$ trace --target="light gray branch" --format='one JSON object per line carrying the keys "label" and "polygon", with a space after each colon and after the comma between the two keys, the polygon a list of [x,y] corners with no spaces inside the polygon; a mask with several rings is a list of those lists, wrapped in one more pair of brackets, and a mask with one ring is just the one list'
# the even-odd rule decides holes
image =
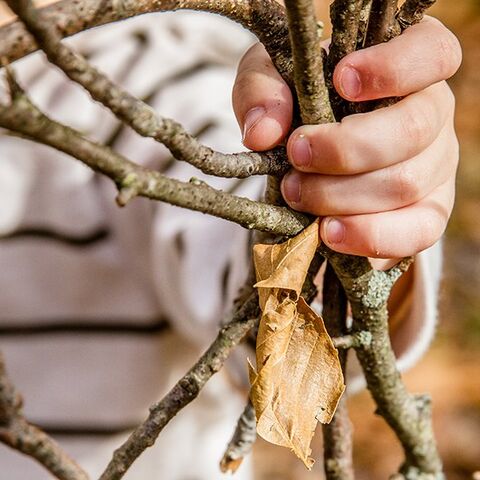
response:
{"label": "light gray branch", "polygon": [[280,235],[294,235],[303,229],[309,222],[309,218],[286,208],[274,206],[230,194],[210,187],[204,183],[195,181],[186,183],[166,177],[155,171],[146,169],[128,160],[111,149],[87,139],[81,133],[48,118],[22,93],[17,85],[12,105],[0,105],[0,126],[11,131],[64,152],[78,159],[91,168],[108,176],[115,182],[120,191],[119,202],[124,203],[134,196],[138,195],[209,214],[232,221],[250,229],[255,229]]}
{"label": "light gray branch", "polygon": [[52,63],[56,65],[72,80],[80,84],[89,92],[93,99],[101,103],[115,114],[119,119],[132,128],[141,136],[152,138],[166,146],[175,158],[189,163],[206,173],[218,176],[243,178],[253,175],[283,175],[289,168],[284,148],[278,148],[266,153],[250,153],[223,154],[203,145],[174,120],[161,117],[148,105],[111,81],[108,77],[89,64],[85,58],[65,45],[61,43],[61,36],[42,11],[34,9],[30,0],[8,0],[9,7],[20,17]]}
{"label": "light gray branch", "polygon": [[244,457],[250,454],[251,450],[256,439],[256,419],[254,407],[249,400],[237,423],[233,436],[227,446],[226,450],[220,463],[220,468],[223,473],[235,473],[242,461]]}
{"label": "light gray branch", "polygon": [[[147,13],[183,10],[193,10],[209,12],[222,15],[242,25],[253,33],[265,46],[278,70],[285,78],[289,79],[292,71],[291,53],[284,8],[275,0],[101,0],[62,0],[52,5],[41,8],[42,16],[58,33],[63,38],[99,25],[103,25]],[[7,62],[12,62],[38,49],[37,45],[22,23],[17,21],[0,29],[0,58],[4,58]]]}
{"label": "light gray branch", "polygon": [[[322,252],[331,264],[345,289],[352,310],[353,322],[352,335],[368,331],[371,335],[370,346],[356,346],[356,352],[366,379],[368,387],[378,407],[378,411],[392,428],[402,444],[406,459],[401,471],[410,479],[432,478],[438,480],[443,479],[442,463],[437,450],[431,423],[431,413],[429,403],[424,396],[420,397],[410,395],[406,389],[396,366],[396,361],[389,337],[387,302],[392,288],[399,275],[409,267],[411,259],[404,260],[396,267],[386,272],[373,270],[366,258],[337,254],[323,245]],[[413,472],[418,472],[418,476],[412,476]]]}

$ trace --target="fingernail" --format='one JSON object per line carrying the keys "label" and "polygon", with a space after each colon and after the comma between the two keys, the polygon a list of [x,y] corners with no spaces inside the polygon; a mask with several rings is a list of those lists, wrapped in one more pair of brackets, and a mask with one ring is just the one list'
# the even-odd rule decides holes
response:
{"label": "fingernail", "polygon": [[242,135],[244,142],[249,131],[259,123],[261,119],[265,114],[266,112],[265,108],[261,107],[255,107],[250,110],[246,113],[244,120],[244,125]]}
{"label": "fingernail", "polygon": [[350,99],[355,99],[360,95],[361,91],[361,81],[360,76],[357,70],[350,66],[347,66],[342,69],[340,76],[340,87],[342,91],[342,94]]}
{"label": "fingernail", "polygon": [[300,186],[300,181],[299,176],[294,170],[292,172],[286,175],[282,183],[282,191],[286,201],[290,203],[298,203],[301,197]]}
{"label": "fingernail", "polygon": [[294,140],[291,150],[292,160],[295,165],[300,167],[304,167],[309,166],[312,162],[312,155],[310,143],[304,134],[299,134]]}
{"label": "fingernail", "polygon": [[325,239],[328,244],[338,244],[343,242],[345,238],[345,228],[343,224],[339,220],[335,218],[329,218],[325,226],[326,239]]}

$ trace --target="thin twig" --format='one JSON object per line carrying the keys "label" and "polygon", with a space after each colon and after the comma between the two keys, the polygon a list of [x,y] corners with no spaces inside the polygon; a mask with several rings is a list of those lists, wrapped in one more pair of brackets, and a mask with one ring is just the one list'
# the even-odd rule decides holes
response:
{"label": "thin twig", "polygon": [[364,6],[364,0],[335,0],[330,7],[330,14],[332,26],[332,37],[327,60],[326,78],[329,90],[330,100],[336,119],[340,120],[349,113],[348,104],[338,93],[333,84],[333,74],[336,66],[340,60],[350,53],[356,50],[359,32],[361,13]]}
{"label": "thin twig", "polygon": [[244,457],[250,454],[251,450],[256,439],[256,420],[254,407],[249,400],[238,421],[233,435],[227,447],[220,464],[220,468],[223,473],[235,473],[242,462]]}
{"label": "thin twig", "polygon": [[400,25],[402,30],[421,21],[427,9],[429,9],[437,0],[406,0],[400,8],[396,16],[396,18]]}
{"label": "thin twig", "polygon": [[112,459],[101,476],[99,480],[117,480],[121,478],[132,464],[145,449],[153,445],[156,439],[166,425],[178,412],[195,399],[208,380],[223,367],[224,363],[232,351],[245,336],[258,320],[259,314],[258,298],[255,291],[244,304],[236,310],[231,322],[224,326],[213,343],[186,375],[182,377],[167,395],[159,402],[151,407],[149,416],[130,436],[125,443],[115,451]]}
{"label": "thin twig", "polygon": [[[275,0],[124,0],[120,2],[116,0],[62,0],[51,5],[39,9],[46,22],[58,31],[60,37],[70,36],[93,27],[122,20],[147,13],[172,11],[189,9],[219,14],[241,24],[253,33],[264,44],[278,71],[293,85],[291,78],[292,67],[290,46],[288,38],[288,30],[284,8]],[[21,22],[17,21],[0,29],[0,58],[5,58],[7,62],[12,62],[38,49],[34,40]]]}
{"label": "thin twig", "polygon": [[371,344],[372,338],[371,334],[366,331],[361,331],[354,334],[331,338],[336,349],[369,348]]}
{"label": "thin twig", "polygon": [[367,47],[387,41],[397,36],[400,32],[400,27],[395,18],[398,0],[372,0],[368,27],[366,35],[365,46]]}
{"label": "thin twig", "polygon": [[48,436],[41,430],[27,422],[23,415],[22,408],[22,399],[7,376],[3,356],[0,351],[0,441],[9,446],[31,457],[36,460],[53,474],[57,478],[61,480],[88,480],[87,474]]}
{"label": "thin twig", "polygon": [[34,9],[30,0],[7,0],[8,5],[23,21],[51,62],[59,67],[72,80],[80,84],[89,92],[93,99],[101,103],[115,114],[119,119],[132,128],[141,136],[153,138],[167,147],[176,159],[187,162],[205,173],[218,176],[244,178],[253,175],[282,175],[290,168],[283,148],[278,148],[266,153],[257,153],[249,152],[233,154],[223,154],[203,145],[174,120],[160,117],[150,106],[111,81],[108,77],[89,64],[83,56],[61,43],[61,36],[40,10]]}
{"label": "thin twig", "polygon": [[[348,413],[345,395],[340,400],[334,416],[330,424],[322,425],[324,441],[324,467],[327,480],[353,480],[354,476],[352,455],[353,451],[352,436],[352,428]],[[327,263],[323,286],[323,310],[322,314],[328,333],[333,337],[340,337],[348,333],[346,324],[347,312],[347,299],[344,290],[331,265]],[[343,349],[339,353],[339,359],[345,376],[348,351]]]}
{"label": "thin twig", "polygon": [[121,192],[120,202],[124,202],[134,195],[138,195],[209,214],[232,221],[250,229],[256,229],[280,235],[293,235],[301,231],[310,221],[308,217],[282,207],[278,207],[240,197],[214,189],[203,183],[186,183],[166,177],[160,173],[142,167],[128,160],[111,149],[87,139],[80,132],[52,120],[46,116],[23,94],[17,94],[10,106],[0,105],[0,126],[36,141],[50,146],[66,153],[78,159],[91,168],[108,176],[115,182]]}

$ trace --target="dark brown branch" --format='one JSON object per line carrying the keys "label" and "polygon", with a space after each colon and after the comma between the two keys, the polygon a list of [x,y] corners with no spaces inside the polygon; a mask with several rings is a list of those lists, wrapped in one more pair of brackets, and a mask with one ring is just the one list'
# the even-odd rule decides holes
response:
{"label": "dark brown branch", "polygon": [[330,7],[330,15],[332,26],[332,33],[331,44],[329,49],[328,60],[329,72],[333,73],[333,68],[343,57],[356,50],[359,31],[360,17],[361,11],[364,6],[365,0],[335,0]]}
{"label": "dark brown branch", "polygon": [[[340,401],[334,416],[330,424],[322,425],[324,441],[324,467],[327,480],[354,480],[354,475],[352,454],[353,450],[352,439],[352,428],[348,413],[345,395]],[[347,312],[347,301],[345,292],[331,265],[327,263],[323,286],[323,310],[322,314],[328,333],[333,337],[340,337],[348,333],[346,324]],[[345,375],[346,369],[348,350],[340,350],[338,356]]]}
{"label": "dark brown branch", "polygon": [[138,195],[209,214],[235,222],[247,228],[269,232],[279,235],[294,235],[303,229],[310,221],[308,217],[285,208],[270,205],[216,190],[203,183],[194,182],[186,183],[166,177],[154,171],[146,169],[133,163],[107,147],[86,139],[77,131],[50,119],[37,109],[24,94],[17,92],[11,105],[7,106],[0,105],[0,126],[16,133],[64,152],[78,159],[91,168],[106,175],[114,181],[120,190],[120,202],[126,201],[133,196]]}
{"label": "dark brown branch", "polygon": [[387,41],[397,36],[400,32],[400,27],[395,18],[395,15],[397,11],[397,0],[372,0],[372,4],[370,10],[370,14],[367,32],[366,36],[365,45],[367,47]]}
{"label": "dark brown branch", "polygon": [[[338,254],[322,245],[322,251],[334,268],[345,290],[352,309],[353,321],[352,334],[367,331],[371,333],[371,345],[367,348],[363,347],[355,349],[370,391],[378,407],[378,411],[396,433],[403,447],[406,458],[402,471],[409,478],[420,478],[421,474],[428,474],[437,479],[442,478],[442,464],[436,446],[431,423],[431,414],[428,401],[423,397],[411,396],[406,389],[396,366],[396,360],[391,346],[388,327],[387,301],[393,285],[403,271],[407,269],[411,259],[406,260],[388,272],[374,271],[366,258]],[[418,472],[418,476],[413,476],[414,472]]]}
{"label": "dark brown branch", "polygon": [[145,449],[153,445],[156,439],[166,425],[178,412],[195,399],[208,380],[223,367],[224,363],[232,351],[256,323],[260,312],[256,293],[253,293],[245,303],[233,314],[233,320],[222,328],[214,342],[191,369],[172,389],[161,401],[151,407],[149,416],[131,435],[124,444],[115,451],[112,459],[104,472],[99,480],[116,480],[121,478],[132,464]]}
{"label": "dark brown branch", "polygon": [[434,4],[436,0],[406,0],[399,10],[396,17],[399,23],[402,30],[406,29],[406,28],[421,21],[427,9],[428,9]]}
{"label": "dark brown branch", "polygon": [[330,14],[332,26],[332,38],[327,61],[326,77],[329,90],[330,100],[336,119],[340,120],[349,113],[348,104],[337,92],[333,84],[333,74],[336,66],[341,59],[350,53],[356,51],[360,25],[360,17],[365,0],[335,0],[330,7]]}
{"label": "dark brown branch", "polygon": [[0,352],[0,441],[12,448],[17,450],[35,459],[53,474],[57,478],[61,480],[88,480],[87,474],[49,437],[43,431],[32,425],[23,417],[22,406],[22,399],[7,376],[3,356]]}
{"label": "dark brown branch", "polygon": [[293,75],[303,124],[317,124],[333,122],[334,118],[330,105],[328,91],[325,81],[323,70],[323,58],[318,25],[316,20],[314,6],[312,0],[286,0],[285,3],[289,25],[292,48],[294,71]]}
{"label": "dark brown branch", "polygon": [[8,0],[9,6],[23,21],[51,62],[60,67],[70,79],[80,84],[89,92],[93,99],[101,103],[113,112],[118,118],[131,127],[140,135],[153,138],[167,147],[175,158],[189,163],[206,173],[218,176],[243,178],[253,175],[282,175],[290,168],[283,148],[278,148],[267,153],[253,153],[223,154],[201,144],[180,125],[176,121],[158,116],[151,107],[111,81],[106,76],[90,65],[84,57],[61,43],[61,36],[42,14],[41,10],[35,10],[29,0]]}
{"label": "dark brown branch", "polygon": [[256,419],[254,407],[249,400],[239,419],[234,433],[227,447],[223,457],[220,463],[220,468],[223,473],[235,473],[242,462],[244,457],[250,454],[251,450],[256,439]]}
{"label": "dark brown branch", "polygon": [[[57,30],[60,37],[66,37],[94,27],[148,13],[189,9],[219,14],[239,23],[256,35],[265,46],[279,72],[287,79],[291,78],[292,64],[287,24],[283,7],[273,0],[124,0],[120,2],[113,0],[81,0],[64,0],[40,9],[47,23]],[[36,50],[38,47],[21,22],[17,21],[0,29],[0,58],[5,58],[7,62],[12,62]]]}
{"label": "dark brown branch", "polygon": [[373,0],[364,0],[363,3],[362,8],[360,12],[358,32],[357,39],[357,49],[364,48],[365,45],[366,35],[368,27],[368,23],[372,1]]}

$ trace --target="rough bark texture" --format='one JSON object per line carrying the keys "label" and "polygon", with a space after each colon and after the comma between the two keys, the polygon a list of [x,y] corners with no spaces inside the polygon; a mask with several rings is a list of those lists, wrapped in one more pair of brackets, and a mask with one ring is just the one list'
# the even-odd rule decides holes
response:
{"label": "rough bark texture", "polygon": [[319,28],[315,16],[314,6],[312,0],[285,0],[290,31],[290,38],[292,46],[294,70],[294,80],[303,124],[320,124],[334,121],[333,113],[330,104],[323,71],[323,56],[320,41]]}
{"label": "rough bark texture", "polygon": [[[349,417],[346,399],[344,395],[339,403],[334,417],[330,424],[322,426],[324,443],[324,467],[327,480],[354,480],[353,462],[352,427]],[[322,315],[328,332],[333,337],[339,338],[347,333],[347,299],[344,290],[331,265],[327,264],[324,280],[323,295],[324,302]],[[341,350],[338,355],[345,375],[346,370],[348,350]]]}
{"label": "rough bark texture", "polygon": [[259,310],[257,295],[253,293],[245,303],[237,309],[231,322],[223,327],[213,343],[192,368],[172,389],[162,400],[150,407],[150,413],[148,417],[131,435],[124,444],[115,451],[112,459],[104,472],[100,475],[100,480],[113,480],[122,478],[135,459],[147,448],[152,446],[160,433],[170,420],[183,408],[195,399],[208,380],[221,369],[228,356],[258,320]]}
{"label": "rough bark texture", "polygon": [[[63,0],[55,4],[39,9],[49,25],[54,26],[61,37],[69,36],[99,25],[103,25],[147,13],[182,10],[195,10],[219,14],[241,24],[255,35],[265,46],[280,73],[289,79],[292,71],[291,52],[284,9],[276,0],[124,0],[120,2],[115,0]],[[6,62],[12,62],[39,48],[21,21],[17,21],[0,30],[0,58],[4,58]]]}
{"label": "rough bark texture", "polygon": [[369,346],[355,349],[370,391],[378,407],[378,412],[387,422],[395,432],[403,447],[406,459],[401,471],[407,479],[422,478],[443,479],[442,463],[438,454],[432,428],[430,407],[428,398],[424,396],[412,396],[407,392],[397,368],[389,336],[387,302],[393,284],[410,265],[412,259],[406,259],[397,266],[386,272],[373,270],[366,258],[337,254],[323,246],[323,252],[331,263],[345,290],[352,309],[353,323],[352,333],[367,331],[371,334],[371,342]]}
{"label": "rough bark texture", "polygon": [[396,18],[399,23],[402,30],[412,25],[421,21],[427,9],[431,7],[435,2],[437,0],[406,0],[402,6],[397,14]]}
{"label": "rough bark texture", "polygon": [[333,84],[333,75],[335,67],[341,59],[350,53],[356,50],[358,41],[359,32],[361,21],[361,14],[364,7],[364,0],[335,0],[330,7],[330,14],[332,26],[332,34],[331,43],[327,60],[326,79],[329,91],[331,105],[336,119],[340,120],[349,113],[349,105],[337,92]]}
{"label": "rough bark texture", "polygon": [[141,136],[153,138],[167,147],[175,158],[189,163],[206,173],[226,177],[237,177],[242,178],[257,174],[285,174],[289,167],[284,149],[277,149],[267,154],[243,153],[228,155],[217,152],[201,144],[176,121],[161,117],[148,105],[114,83],[105,75],[89,64],[83,56],[61,43],[61,36],[53,25],[48,22],[48,18],[39,10],[32,9],[30,0],[8,1],[11,9],[20,17],[52,63],[56,65],[72,80],[83,86],[94,99],[109,109],[122,121],[131,127]]}
{"label": "rough bark texture", "polygon": [[372,0],[369,20],[365,44],[366,47],[387,41],[396,36],[400,33],[400,28],[395,18],[395,16],[397,9],[397,0]]}
{"label": "rough bark texture", "polygon": [[114,181],[120,190],[119,200],[122,205],[136,195],[143,196],[193,210],[199,211],[232,221],[247,228],[269,232],[279,235],[294,235],[303,229],[309,222],[308,217],[291,211],[285,208],[254,201],[214,189],[200,181],[193,179],[188,183],[169,178],[155,171],[146,169],[128,160],[107,147],[86,139],[77,131],[53,121],[41,113],[24,94],[17,92],[10,106],[0,106],[0,126],[36,141],[53,147],[78,159],[93,169],[106,175]]}
{"label": "rough bark texture", "polygon": [[227,447],[220,464],[221,471],[225,473],[229,472],[234,473],[242,462],[243,458],[250,453],[256,438],[256,420],[254,407],[249,400],[238,421],[233,435]]}

